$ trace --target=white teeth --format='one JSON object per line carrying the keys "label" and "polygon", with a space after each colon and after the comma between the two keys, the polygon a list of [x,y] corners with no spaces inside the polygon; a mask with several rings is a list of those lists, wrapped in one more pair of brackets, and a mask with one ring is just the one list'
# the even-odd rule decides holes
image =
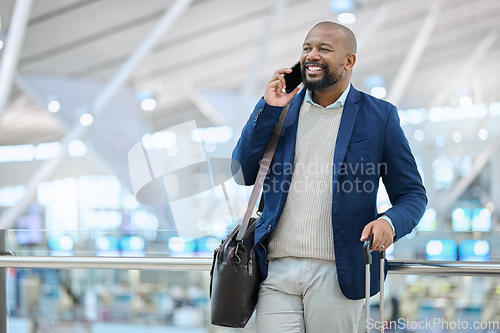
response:
{"label": "white teeth", "polygon": [[322,68],[321,67],[313,66],[308,66],[308,69],[312,71],[320,71]]}

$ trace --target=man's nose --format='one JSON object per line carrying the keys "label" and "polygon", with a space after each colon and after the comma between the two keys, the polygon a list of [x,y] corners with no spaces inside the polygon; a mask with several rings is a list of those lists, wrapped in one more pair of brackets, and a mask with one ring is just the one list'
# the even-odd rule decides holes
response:
{"label": "man's nose", "polygon": [[311,60],[309,61],[321,59],[318,51],[316,48],[313,48],[309,53],[306,58],[306,60]]}

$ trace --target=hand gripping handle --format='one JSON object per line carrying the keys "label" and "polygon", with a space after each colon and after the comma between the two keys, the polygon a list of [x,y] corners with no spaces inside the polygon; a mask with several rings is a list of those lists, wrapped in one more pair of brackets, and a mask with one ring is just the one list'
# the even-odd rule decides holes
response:
{"label": "hand gripping handle", "polygon": [[364,263],[367,265],[371,265],[372,261],[372,257],[370,252],[370,248],[373,240],[373,235],[370,235],[367,240],[366,239],[363,245],[364,259]]}

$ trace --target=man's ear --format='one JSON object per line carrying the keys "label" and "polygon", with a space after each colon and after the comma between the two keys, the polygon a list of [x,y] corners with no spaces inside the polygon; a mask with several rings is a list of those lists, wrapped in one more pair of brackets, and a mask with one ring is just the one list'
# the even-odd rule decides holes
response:
{"label": "man's ear", "polygon": [[356,61],[356,55],[354,54],[349,54],[347,57],[346,65],[345,66],[345,70],[347,71],[352,70]]}

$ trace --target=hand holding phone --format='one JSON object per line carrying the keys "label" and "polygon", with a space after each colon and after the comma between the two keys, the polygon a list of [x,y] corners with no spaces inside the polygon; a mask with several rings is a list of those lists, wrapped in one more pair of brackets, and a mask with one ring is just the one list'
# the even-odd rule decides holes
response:
{"label": "hand holding phone", "polygon": [[272,77],[266,86],[266,89],[264,93],[264,100],[269,104],[275,106],[285,106],[296,94],[300,90],[296,87],[301,83],[301,76],[300,63],[296,63],[292,68],[282,68],[275,71]]}
{"label": "hand holding phone", "polygon": [[302,82],[301,69],[300,62],[298,61],[291,67],[292,71],[291,73],[285,73],[284,76],[286,84],[286,88],[285,90],[287,94],[291,92]]}

